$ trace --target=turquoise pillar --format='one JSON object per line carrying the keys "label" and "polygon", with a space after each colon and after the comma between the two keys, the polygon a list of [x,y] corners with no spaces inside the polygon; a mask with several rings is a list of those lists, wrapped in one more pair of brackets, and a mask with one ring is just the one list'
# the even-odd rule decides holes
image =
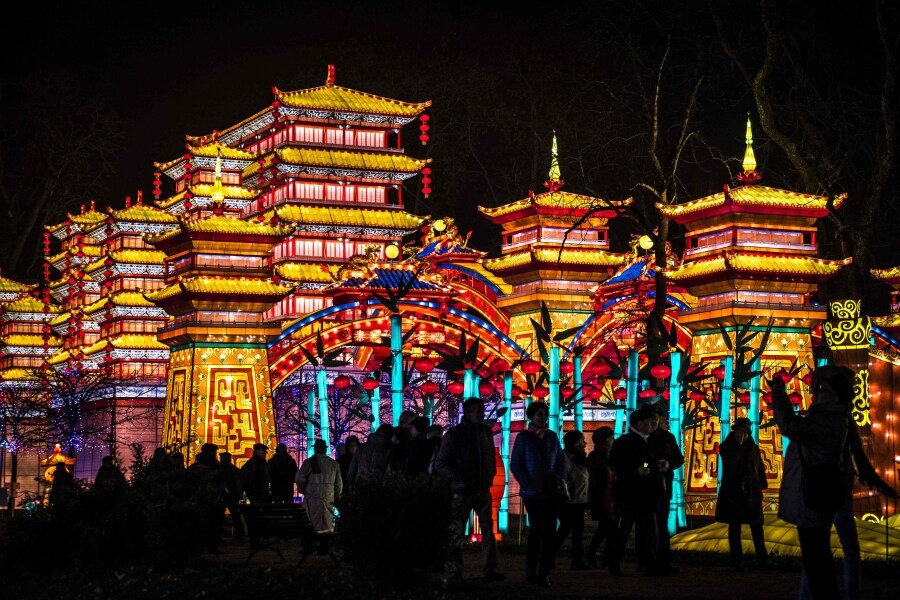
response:
{"label": "turquoise pillar", "polygon": [[582,360],[580,356],[576,356],[573,360],[574,368],[573,376],[574,398],[574,428],[579,431],[584,431],[583,426],[583,394]]}
{"label": "turquoise pillar", "polygon": [[[721,362],[725,372],[720,392],[720,408],[719,413],[720,427],[719,446],[730,432],[731,422],[731,415],[733,375],[733,356],[726,356]],[[717,491],[721,484],[722,464],[721,455],[717,460]]]}
{"label": "turquoise pillar", "polygon": [[636,410],[639,388],[639,382],[638,378],[639,370],[639,354],[635,351],[629,351],[627,361],[626,388],[627,393],[626,398],[625,425],[627,431],[630,414]]}
{"label": "turquoise pillar", "polygon": [[464,377],[463,384],[464,382],[463,400],[476,396],[476,390],[475,375],[472,368],[466,368],[464,372]]}
{"label": "turquoise pillar", "polygon": [[549,421],[548,425],[549,429],[557,433],[561,443],[562,435],[562,421],[560,407],[560,372],[559,367],[560,355],[558,346],[552,346],[549,351],[549,407]]}
{"label": "turquoise pillar", "polygon": [[[674,351],[670,353],[671,370],[669,385],[669,429],[676,439],[680,452],[684,455],[684,435],[682,429],[684,407],[681,401],[683,384],[678,380],[683,358],[682,352]],[[684,492],[684,465],[673,471],[674,478],[673,482],[672,499],[669,510],[667,525],[670,535],[674,535],[678,531],[678,527],[687,527],[686,510]]]}
{"label": "turquoise pillar", "polygon": [[310,389],[307,394],[307,410],[306,431],[307,457],[313,456],[314,452],[313,444],[315,437],[315,426],[314,424],[316,412],[316,402],[315,391]]}
{"label": "turquoise pillar", "polygon": [[[616,400],[617,407],[616,412],[616,417],[614,427],[615,437],[618,437],[627,432],[626,407],[618,404]],[[613,389],[625,387],[623,386],[624,380],[619,380],[617,384]]]}
{"label": "turquoise pillar", "polygon": [[[748,410],[751,423],[751,436],[758,444],[759,438],[760,416],[761,375],[753,376],[750,382],[750,400]],[[759,372],[761,368],[761,359],[757,358],[751,365],[751,372]]]}
{"label": "turquoise pillar", "polygon": [[503,387],[503,406],[507,410],[501,418],[501,440],[500,451],[502,466],[504,473],[504,487],[498,514],[498,532],[507,534],[509,527],[509,482],[510,448],[510,435],[513,377],[512,371],[508,371],[504,374]]}
{"label": "turquoise pillar", "polygon": [[391,352],[392,358],[391,381],[391,392],[392,424],[396,426],[399,422],[400,415],[403,409],[403,368],[402,345],[402,318],[400,314],[392,314],[390,319],[391,335]]}
{"label": "turquoise pillar", "polygon": [[320,424],[320,434],[330,451],[331,445],[330,426],[328,404],[326,371],[320,368],[317,373],[317,385],[319,406]]}
{"label": "turquoise pillar", "polygon": [[380,386],[371,391],[371,407],[373,418],[371,422],[371,431],[374,432],[381,425],[380,416],[381,409]]}

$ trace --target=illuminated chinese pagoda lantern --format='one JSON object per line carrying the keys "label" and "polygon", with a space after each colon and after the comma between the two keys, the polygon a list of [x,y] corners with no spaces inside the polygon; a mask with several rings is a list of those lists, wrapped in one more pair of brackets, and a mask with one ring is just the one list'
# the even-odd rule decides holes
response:
{"label": "illuminated chinese pagoda lantern", "polygon": [[426,167],[422,169],[422,174],[423,176],[421,182],[423,187],[422,190],[423,195],[427,198],[431,194],[432,190],[430,186],[432,181],[430,175],[432,172],[431,168]]}
{"label": "illuminated chinese pagoda lantern", "polygon": [[671,373],[671,369],[668,365],[660,363],[655,365],[650,369],[650,373],[653,378],[658,379],[665,379],[669,377]]}
{"label": "illuminated chinese pagoda lantern", "polygon": [[344,389],[351,385],[352,381],[350,377],[345,374],[341,374],[335,378],[334,382],[334,386],[339,389]]}
{"label": "illuminated chinese pagoda lantern", "polygon": [[491,370],[496,373],[503,373],[509,370],[509,362],[502,358],[495,358],[491,363]]}
{"label": "illuminated chinese pagoda lantern", "polygon": [[438,384],[434,381],[428,380],[423,382],[420,386],[420,390],[422,394],[428,395],[435,394],[439,389]]}
{"label": "illuminated chinese pagoda lantern", "polygon": [[712,374],[716,379],[720,381],[724,380],[725,376],[725,367],[721,365],[716,367],[712,370]]}
{"label": "illuminated chinese pagoda lantern", "polygon": [[414,363],[415,369],[421,373],[430,373],[435,367],[434,361],[427,357],[422,356],[416,359]]}
{"label": "illuminated chinese pagoda lantern", "polygon": [[627,395],[627,389],[620,387],[614,390],[613,395],[614,399],[621,401],[626,399]]}
{"label": "illuminated chinese pagoda lantern", "polygon": [[447,389],[451,394],[461,395],[464,391],[464,383],[457,381],[453,381],[447,385]]}
{"label": "illuminated chinese pagoda lantern", "polygon": [[478,386],[479,394],[483,396],[489,395],[495,391],[495,387],[491,382],[487,381],[480,381]]}
{"label": "illuminated chinese pagoda lantern", "polygon": [[372,391],[378,388],[380,384],[379,380],[373,377],[368,377],[363,380],[362,385],[364,389],[368,391]]}
{"label": "illuminated chinese pagoda lantern", "polygon": [[568,375],[573,373],[575,369],[574,363],[572,361],[564,360],[559,363],[560,374],[564,375]]}
{"label": "illuminated chinese pagoda lantern", "polygon": [[802,395],[796,391],[789,394],[788,397],[792,405],[796,407],[801,405],[802,401]]}
{"label": "illuminated chinese pagoda lantern", "polygon": [[540,362],[533,359],[527,359],[521,363],[521,370],[526,374],[535,374],[541,371],[542,366]]}
{"label": "illuminated chinese pagoda lantern", "polygon": [[532,395],[536,398],[541,399],[546,398],[549,394],[549,390],[546,386],[540,385],[541,386],[536,386],[532,392]]}

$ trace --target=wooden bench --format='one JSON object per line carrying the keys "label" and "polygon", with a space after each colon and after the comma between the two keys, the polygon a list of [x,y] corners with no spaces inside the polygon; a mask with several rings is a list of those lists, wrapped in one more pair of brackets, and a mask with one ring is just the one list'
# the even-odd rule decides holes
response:
{"label": "wooden bench", "polygon": [[[312,526],[306,508],[301,504],[246,504],[239,507],[246,524],[252,547],[245,562],[249,563],[253,556],[262,549],[271,549],[284,561],[285,559],[279,547],[280,542],[294,540],[301,540],[301,553],[300,566],[306,558],[315,551],[317,543],[324,542],[333,561],[338,562],[331,539],[333,532],[317,532]],[[254,547],[253,541],[257,542]]]}

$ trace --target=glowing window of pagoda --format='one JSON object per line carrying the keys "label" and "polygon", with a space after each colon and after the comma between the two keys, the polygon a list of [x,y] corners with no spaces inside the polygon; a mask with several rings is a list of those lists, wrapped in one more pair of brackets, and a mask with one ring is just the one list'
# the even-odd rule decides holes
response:
{"label": "glowing window of pagoda", "polygon": [[535,242],[538,240],[538,232],[536,228],[513,233],[507,236],[507,246],[511,247],[518,246]]}
{"label": "glowing window of pagoda", "polygon": [[346,259],[353,253],[353,244],[349,242],[341,240],[333,241],[328,239],[325,243],[325,248],[324,255],[329,258]]}
{"label": "glowing window of pagoda", "polygon": [[[571,231],[565,228],[541,227],[540,240],[547,242],[563,242],[564,240],[568,243],[576,244],[583,243],[595,243],[601,240],[598,231],[593,229],[578,229]],[[568,237],[565,236],[568,231]]]}
{"label": "glowing window of pagoda", "polygon": [[108,335],[117,335],[123,333],[155,333],[160,325],[158,321],[152,320],[142,320],[126,319],[116,321],[107,325],[104,329]]}
{"label": "glowing window of pagoda", "polygon": [[749,228],[740,228],[737,232],[737,245],[779,248],[804,249],[804,250],[815,249],[812,232],[776,230]]}
{"label": "glowing window of pagoda", "polygon": [[144,249],[154,249],[152,245],[147,244],[142,238],[130,235],[120,236],[113,240],[111,250],[115,250],[127,248]]}
{"label": "glowing window of pagoda", "polygon": [[358,146],[380,148],[385,148],[387,138],[384,131],[374,131],[360,130],[355,132],[356,136],[355,143]]}
{"label": "glowing window of pagoda", "polygon": [[294,125],[288,130],[287,137],[287,141],[301,143],[312,143],[319,144],[323,143],[324,137],[324,130],[320,127],[315,127],[300,125]]}
{"label": "glowing window of pagoda", "polygon": [[690,238],[690,248],[685,254],[690,254],[694,252],[699,252],[713,250],[730,247],[732,244],[732,233],[731,229],[726,229]]}
{"label": "glowing window of pagoda", "polygon": [[223,311],[217,311],[203,310],[196,313],[196,320],[200,322],[219,323],[259,323],[259,313],[251,312]]}
{"label": "glowing window of pagoda", "polygon": [[370,203],[385,204],[386,200],[385,188],[378,186],[355,186],[356,190],[356,201],[362,203]]}
{"label": "glowing window of pagoda", "polygon": [[[345,130],[338,128],[326,128],[325,133],[325,143],[332,145],[345,145]],[[351,131],[346,131],[352,143],[353,136]]]}
{"label": "glowing window of pagoda", "polygon": [[352,186],[347,186],[349,189],[345,191],[345,186],[341,184],[328,184],[325,186],[326,196],[326,200],[336,202],[352,201],[353,195],[353,190]]}
{"label": "glowing window of pagoda", "polygon": [[781,293],[751,290],[740,290],[710,296],[700,297],[698,301],[698,308],[705,308],[734,303],[742,304],[775,305],[804,305],[804,294]]}
{"label": "glowing window of pagoda", "polygon": [[586,282],[566,280],[540,280],[542,281],[531,282],[514,285],[510,297],[550,291],[556,292],[583,293],[589,293],[592,289],[596,287],[596,282]]}
{"label": "glowing window of pagoda", "polygon": [[263,257],[255,256],[229,255],[213,254],[196,254],[196,265],[201,266],[230,267],[261,268],[263,265]]}
{"label": "glowing window of pagoda", "polygon": [[306,314],[320,310],[332,304],[330,298],[303,296],[291,296],[274,305],[264,316],[264,320],[269,320]]}

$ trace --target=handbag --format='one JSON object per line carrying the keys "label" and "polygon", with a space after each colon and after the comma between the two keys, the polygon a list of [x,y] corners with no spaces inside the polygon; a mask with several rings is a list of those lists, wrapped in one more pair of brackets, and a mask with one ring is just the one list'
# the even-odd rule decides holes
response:
{"label": "handbag", "polygon": [[559,477],[550,470],[550,464],[545,450],[541,444],[537,435],[533,434],[535,439],[534,442],[548,470],[548,476],[545,481],[546,490],[545,491],[549,499],[554,500],[560,503],[565,503],[572,499],[567,481]]}
{"label": "handbag", "polygon": [[801,491],[805,505],[812,510],[824,512],[835,512],[844,506],[846,498],[846,475],[843,465],[839,462],[827,462],[809,466],[805,463],[802,444],[799,448],[799,454],[802,468],[801,477]]}

